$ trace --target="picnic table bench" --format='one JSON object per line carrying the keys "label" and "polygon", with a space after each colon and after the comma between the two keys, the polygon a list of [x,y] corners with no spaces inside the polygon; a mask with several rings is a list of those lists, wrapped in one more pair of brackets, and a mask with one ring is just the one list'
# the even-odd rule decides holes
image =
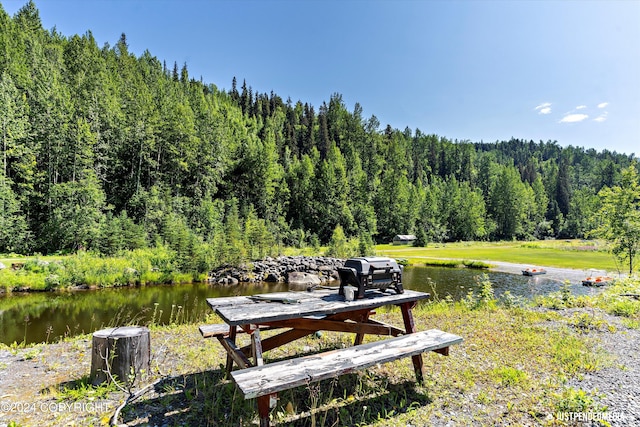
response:
{"label": "picnic table bench", "polygon": [[[269,426],[269,410],[276,405],[278,392],[288,389],[335,377],[379,364],[390,362],[405,357],[412,357],[416,378],[420,383],[424,377],[423,352],[432,351],[447,355],[450,346],[462,342],[462,337],[435,329],[418,332],[415,327],[412,311],[418,301],[428,298],[430,294],[408,290],[401,294],[390,292],[368,291],[363,299],[348,302],[334,290],[323,289],[310,292],[286,292],[248,296],[213,298],[206,299],[209,305],[226,323],[200,326],[200,332],[204,338],[217,338],[227,352],[226,373],[232,377],[246,399],[257,398],[260,426]],[[355,333],[354,346],[265,364],[263,353],[322,330]],[[404,329],[369,318],[375,308],[391,305],[399,306],[402,312]],[[236,344],[236,336],[243,333],[249,334],[251,343],[239,349]],[[362,344],[366,334],[394,337]],[[285,329],[262,340],[260,332],[268,329]],[[234,362],[240,369],[234,371]]]}

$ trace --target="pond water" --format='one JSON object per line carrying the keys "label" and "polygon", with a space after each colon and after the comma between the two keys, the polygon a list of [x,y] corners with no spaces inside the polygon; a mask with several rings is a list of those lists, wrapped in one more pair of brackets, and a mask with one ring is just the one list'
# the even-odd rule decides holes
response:
{"label": "pond water", "polygon": [[[211,297],[239,295],[248,295],[289,290],[286,284],[261,283],[257,284],[242,284],[232,287],[204,284],[134,287],[88,291],[18,294],[13,294],[0,297],[0,342],[7,344],[24,342],[28,343],[53,342],[62,337],[92,332],[99,329],[129,323],[148,324],[152,322],[163,324],[188,321],[202,322],[210,311],[205,300]],[[407,267],[402,275],[404,288],[428,292],[444,299],[448,294],[455,300],[462,298],[471,290],[480,292],[476,277],[483,273],[478,270],[429,267]],[[539,276],[533,277],[497,272],[487,272],[497,297],[508,290],[514,295],[526,298],[559,290],[562,283]],[[573,284],[572,288],[573,294],[584,294],[596,291],[592,288]]]}

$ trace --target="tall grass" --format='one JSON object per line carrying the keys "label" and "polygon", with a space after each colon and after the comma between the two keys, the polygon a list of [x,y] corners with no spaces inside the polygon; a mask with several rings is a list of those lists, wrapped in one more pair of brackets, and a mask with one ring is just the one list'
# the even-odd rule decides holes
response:
{"label": "tall grass", "polygon": [[124,252],[117,256],[105,257],[98,254],[84,252],[51,261],[38,257],[27,259],[22,267],[17,269],[4,269],[0,271],[0,282],[6,291],[25,290],[53,290],[77,287],[94,288],[138,285],[176,283],[186,283],[203,280],[206,276],[206,272],[188,272],[180,271],[176,252],[161,246],[154,248]]}

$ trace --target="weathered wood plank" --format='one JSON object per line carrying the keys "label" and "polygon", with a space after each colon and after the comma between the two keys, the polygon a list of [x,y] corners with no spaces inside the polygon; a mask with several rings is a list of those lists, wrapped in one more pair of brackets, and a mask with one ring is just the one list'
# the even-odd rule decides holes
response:
{"label": "weathered wood plank", "polygon": [[358,322],[350,322],[326,320],[315,320],[303,318],[299,319],[294,319],[279,321],[276,323],[280,326],[312,331],[313,332],[320,330],[327,331],[382,335],[393,335],[393,328],[389,325],[380,325]]}
{"label": "weathered wood plank", "polygon": [[240,370],[232,372],[232,377],[247,399],[268,395],[280,391],[364,369],[377,364],[390,362],[400,358],[418,355],[424,352],[441,349],[462,342],[462,338],[456,335],[433,329],[427,331],[414,333],[389,339],[323,353]]}
{"label": "weathered wood plank", "polygon": [[387,328],[391,331],[390,335],[397,336],[406,334],[407,333],[403,330],[392,325],[388,324],[384,322],[369,318],[366,322],[374,325],[378,325]]}
{"label": "weathered wood plank", "polygon": [[[212,324],[208,325],[200,325],[199,330],[203,338],[209,338],[222,336],[225,337],[229,336],[231,328],[229,325],[223,324]],[[249,332],[243,326],[236,326],[236,334],[241,333],[250,333],[257,328],[257,325],[249,325]],[[260,327],[261,330],[265,330],[276,329],[273,327],[268,325],[264,325]]]}
{"label": "weathered wood plank", "polygon": [[[312,330],[298,329],[289,330],[262,340],[262,347],[264,352],[271,350],[294,341],[321,329],[316,328]],[[359,318],[369,312],[368,309],[349,312],[345,312],[324,317],[326,320],[337,321],[352,320],[355,318]],[[267,326],[276,329],[280,327],[280,321],[275,321]],[[240,350],[246,354],[250,354],[250,348],[244,347]],[[307,320],[319,320],[323,317],[306,317]],[[265,329],[263,326],[261,329]]]}
{"label": "weathered wood plank", "polygon": [[230,361],[234,361],[241,368],[246,368],[252,366],[250,361],[245,354],[242,353],[237,347],[232,339],[223,337],[218,337],[218,339],[226,350],[227,352],[227,373],[231,371],[232,366]]}
{"label": "weathered wood plank", "polygon": [[[292,329],[278,334],[261,340],[263,352],[269,351],[313,333],[313,331]],[[250,352],[250,346],[241,349],[245,354]]]}
{"label": "weathered wood plank", "polygon": [[[352,301],[344,301],[345,298],[332,291],[279,293],[282,298],[287,294],[292,294],[291,299],[299,298],[298,303],[285,304],[277,302],[251,301],[252,303],[241,302],[237,304],[223,305],[216,305],[214,308],[217,314],[229,325],[237,325],[250,323],[261,324],[282,320],[293,319],[321,314],[323,315],[377,308],[386,305],[400,305],[407,302],[415,302],[429,297],[428,293],[407,290],[402,294],[397,294],[392,291],[385,293],[377,291],[369,291],[365,294],[365,298]],[[209,305],[216,299],[208,299]]]}
{"label": "weathered wood plank", "polygon": [[317,299],[330,292],[325,290],[321,290],[317,292],[295,292],[291,291],[285,292],[279,292],[246,296],[219,297],[206,299],[209,306],[214,310],[219,307],[230,306],[251,306],[259,303],[278,302],[278,300],[284,300],[292,303],[300,301]]}
{"label": "weathered wood plank", "polygon": [[234,296],[232,297],[225,297],[207,298],[206,300],[209,306],[214,310],[218,307],[233,305],[252,304],[255,302],[245,296]]}
{"label": "weathered wood plank", "polygon": [[211,324],[209,325],[200,325],[199,330],[203,338],[207,338],[221,336],[229,336],[230,326],[226,324]]}

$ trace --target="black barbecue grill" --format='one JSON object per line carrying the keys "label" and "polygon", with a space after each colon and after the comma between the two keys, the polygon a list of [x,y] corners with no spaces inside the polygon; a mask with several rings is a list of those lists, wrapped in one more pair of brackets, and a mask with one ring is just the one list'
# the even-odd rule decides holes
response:
{"label": "black barbecue grill", "polygon": [[396,293],[400,294],[404,292],[402,284],[402,269],[394,259],[383,257],[359,257],[346,260],[344,267],[338,268],[340,282],[339,295],[345,295],[344,286],[352,286],[356,288],[355,297],[359,299],[364,297],[366,289],[377,289],[385,292],[387,288],[394,288]]}

